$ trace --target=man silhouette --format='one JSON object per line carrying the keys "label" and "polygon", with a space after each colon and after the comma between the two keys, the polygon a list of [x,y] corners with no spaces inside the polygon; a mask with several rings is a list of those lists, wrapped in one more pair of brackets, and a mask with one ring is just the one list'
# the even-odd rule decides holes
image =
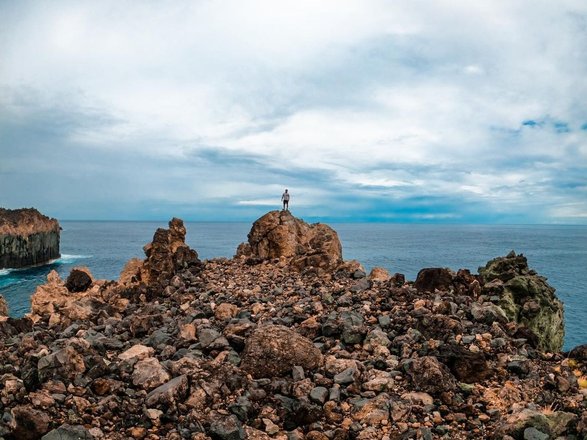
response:
{"label": "man silhouette", "polygon": [[283,202],[283,210],[289,210],[288,207],[289,202],[290,198],[290,194],[288,193],[288,189],[285,189],[285,191],[282,195],[281,199]]}

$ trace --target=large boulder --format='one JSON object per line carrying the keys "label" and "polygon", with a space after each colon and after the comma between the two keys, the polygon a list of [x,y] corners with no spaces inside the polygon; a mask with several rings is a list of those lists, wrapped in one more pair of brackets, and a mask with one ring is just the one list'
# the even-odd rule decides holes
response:
{"label": "large boulder", "polygon": [[526,257],[521,254],[517,255],[513,251],[505,257],[498,257],[488,262],[485,267],[479,268],[479,273],[484,280],[483,293],[500,297],[499,305],[509,319],[529,328],[538,336],[538,348],[549,351],[560,351],[563,345],[564,335],[564,314],[562,302],[556,297],[554,288],[548,284],[545,277],[537,275],[535,271],[529,269]]}
{"label": "large boulder", "polygon": [[337,234],[334,230],[325,224],[317,223],[311,225],[295,217],[288,211],[272,211],[255,221],[248,236],[248,246],[242,244],[237,251],[237,255],[245,255],[264,260],[284,257],[289,261],[290,266],[300,270],[307,267],[314,267],[328,270],[337,267],[342,261],[342,247]]}
{"label": "large boulder", "polygon": [[275,325],[260,326],[248,337],[242,356],[241,368],[257,378],[280,376],[291,372],[293,366],[301,366],[306,371],[311,371],[319,367],[322,363],[322,355],[319,349],[308,339],[300,335],[287,327]]}

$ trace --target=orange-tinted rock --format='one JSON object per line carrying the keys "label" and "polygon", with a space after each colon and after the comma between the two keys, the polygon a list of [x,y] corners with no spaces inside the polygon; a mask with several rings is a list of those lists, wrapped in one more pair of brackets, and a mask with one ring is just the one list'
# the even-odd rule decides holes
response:
{"label": "orange-tinted rock", "polygon": [[[311,225],[295,217],[288,211],[271,211],[256,221],[248,235],[248,241],[252,257],[265,260],[284,257],[289,260],[290,265],[298,270],[308,267],[315,267],[325,269],[333,269],[342,262],[342,248],[337,233],[327,225],[318,223]],[[240,246],[240,253],[244,252],[245,247]]]}
{"label": "orange-tinted rock", "polygon": [[57,220],[45,216],[35,209],[25,209],[9,210],[0,208],[0,268],[18,268],[42,264],[59,257],[60,227]]}
{"label": "orange-tinted rock", "polygon": [[169,223],[169,229],[158,228],[155,233],[152,242],[143,248],[147,257],[141,271],[142,281],[146,283],[166,285],[176,272],[198,264],[199,262],[197,252],[185,244],[185,240],[186,230],[182,220],[174,217]]}

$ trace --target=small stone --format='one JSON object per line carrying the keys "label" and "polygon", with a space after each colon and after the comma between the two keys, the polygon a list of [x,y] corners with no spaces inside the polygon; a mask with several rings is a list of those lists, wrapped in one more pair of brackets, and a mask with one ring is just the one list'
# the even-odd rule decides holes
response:
{"label": "small stone", "polygon": [[279,427],[269,419],[264,417],[263,422],[265,426],[265,432],[270,435],[273,435],[279,432]]}
{"label": "small stone", "polygon": [[327,400],[329,396],[329,392],[327,388],[320,386],[312,389],[310,393],[310,399],[315,402],[320,404],[324,404]]}
{"label": "small stone", "polygon": [[338,384],[344,385],[353,383],[355,379],[355,377],[354,377],[357,372],[356,368],[352,367],[346,369],[340,373],[335,375],[334,378],[334,382]]}
{"label": "small stone", "polygon": [[304,370],[302,366],[294,366],[292,369],[292,377],[294,381],[299,381],[304,379],[305,377],[305,375]]}

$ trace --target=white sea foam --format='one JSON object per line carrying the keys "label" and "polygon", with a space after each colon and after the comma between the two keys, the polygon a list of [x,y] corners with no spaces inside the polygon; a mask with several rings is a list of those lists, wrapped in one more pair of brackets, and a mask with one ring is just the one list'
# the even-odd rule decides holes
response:
{"label": "white sea foam", "polygon": [[92,258],[92,256],[90,255],[82,255],[66,254],[62,254],[60,258],[53,261],[56,262],[65,263],[69,263],[74,262],[81,259],[85,259]]}
{"label": "white sea foam", "polygon": [[0,269],[0,276],[4,276],[9,274],[13,271],[10,269]]}

